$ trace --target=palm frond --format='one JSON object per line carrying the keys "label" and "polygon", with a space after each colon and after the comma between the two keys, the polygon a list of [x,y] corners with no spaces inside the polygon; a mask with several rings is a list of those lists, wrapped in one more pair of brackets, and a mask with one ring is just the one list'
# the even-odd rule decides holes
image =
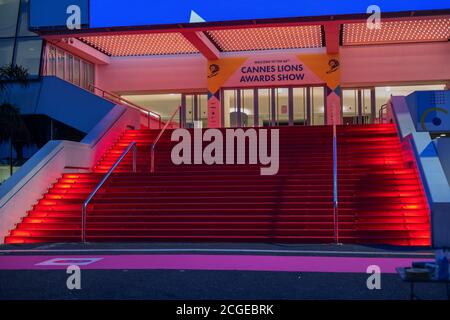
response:
{"label": "palm frond", "polygon": [[22,66],[13,64],[9,64],[4,66],[0,67],[0,92],[4,93],[8,88],[9,85],[14,82],[19,83],[22,87],[26,87],[28,85],[29,75],[28,70]]}

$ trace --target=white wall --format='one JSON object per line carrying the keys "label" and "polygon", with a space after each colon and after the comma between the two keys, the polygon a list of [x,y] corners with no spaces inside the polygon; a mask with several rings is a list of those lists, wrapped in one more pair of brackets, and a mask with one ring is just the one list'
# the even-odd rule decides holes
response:
{"label": "white wall", "polygon": [[346,47],[341,48],[342,82],[342,86],[365,85],[370,85],[411,82],[444,82],[450,78],[450,42],[440,42],[438,43],[402,44],[390,45],[378,45]]}
{"label": "white wall", "polygon": [[[440,42],[438,43],[430,43],[341,47],[342,86],[388,84],[398,84],[416,82],[443,82],[450,80],[450,65],[448,61],[450,57],[450,42]],[[109,91],[124,93],[151,92],[207,91],[207,60],[200,55],[188,55],[152,57],[112,58],[109,65],[96,66],[96,78],[98,86]],[[286,50],[285,53],[311,53],[310,49],[303,50]],[[237,56],[237,52],[223,56]]]}
{"label": "white wall", "polygon": [[159,92],[176,91],[183,89],[190,91],[206,90],[207,86],[207,74],[206,59],[200,55],[197,54],[193,55],[188,55],[157,57],[138,57],[128,58],[124,57],[112,58],[109,65],[96,66],[96,76],[97,86],[108,91],[124,93],[129,93],[143,91],[155,91]]}

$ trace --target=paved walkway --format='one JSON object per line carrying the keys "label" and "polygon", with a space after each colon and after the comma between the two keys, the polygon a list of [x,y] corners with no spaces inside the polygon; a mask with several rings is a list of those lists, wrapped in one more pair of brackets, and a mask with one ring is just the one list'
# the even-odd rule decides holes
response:
{"label": "paved walkway", "polygon": [[159,254],[121,255],[72,254],[68,255],[54,255],[0,256],[0,270],[45,270],[64,269],[71,265],[78,265],[81,269],[92,270],[187,270],[234,271],[260,271],[283,272],[316,272],[339,273],[366,273],[368,266],[375,265],[380,267],[382,273],[395,273],[395,267],[409,266],[417,258],[395,258],[361,257],[311,256],[279,256],[257,255],[224,255],[212,254],[208,255],[192,254],[169,254],[163,255]]}
{"label": "paved walkway", "polygon": [[[249,300],[352,299],[409,299],[409,285],[402,282],[395,273],[395,268],[410,265],[412,261],[428,261],[433,259],[433,251],[425,248],[344,246],[328,245],[227,244],[65,244],[14,246],[0,246],[0,299],[96,299],[197,300],[214,299]],[[417,287],[416,292],[422,299],[446,299],[445,286],[424,284]],[[81,290],[68,290],[66,283],[69,276],[65,269],[70,265],[79,265],[81,270]],[[381,290],[368,290],[367,285],[367,266],[376,265],[381,269]]]}

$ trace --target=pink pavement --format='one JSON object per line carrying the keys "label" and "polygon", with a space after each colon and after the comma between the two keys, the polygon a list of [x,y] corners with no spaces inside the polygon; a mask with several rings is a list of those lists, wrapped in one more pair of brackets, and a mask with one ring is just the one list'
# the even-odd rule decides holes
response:
{"label": "pink pavement", "polygon": [[45,255],[23,256],[0,256],[0,270],[45,270],[66,269],[68,265],[79,265],[81,269],[92,270],[121,270],[125,269],[136,270],[184,270],[259,271],[282,272],[315,272],[338,273],[366,273],[367,267],[371,265],[376,265],[380,267],[382,273],[395,273],[395,268],[400,267],[410,266],[413,260],[430,261],[430,259],[412,258],[339,257],[309,256],[275,256],[253,255],[206,255],[184,254],[144,255],[94,255],[67,255],[49,256]]}

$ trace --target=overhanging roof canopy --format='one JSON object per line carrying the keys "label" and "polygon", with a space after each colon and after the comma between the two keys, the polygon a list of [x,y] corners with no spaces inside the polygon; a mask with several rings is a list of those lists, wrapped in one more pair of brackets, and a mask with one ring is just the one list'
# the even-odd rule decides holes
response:
{"label": "overhanging roof canopy", "polygon": [[[319,24],[287,26],[234,27],[219,29],[215,28],[199,32],[204,34],[204,41],[210,41],[212,46],[220,52],[231,52],[281,49],[314,48],[322,47],[326,45],[323,26]],[[346,46],[419,42],[446,41],[450,38],[450,16],[423,18],[382,19],[381,29],[371,29],[367,27],[366,21],[342,24],[341,44]],[[134,33],[89,35],[78,37],[81,41],[112,57],[117,56],[171,55],[182,54],[196,54],[202,51],[184,36],[182,32],[145,32],[143,33]]]}
{"label": "overhanging roof canopy", "polygon": [[[309,25],[305,26],[282,27],[242,28],[205,31],[205,35],[210,39],[215,47],[221,52],[244,51],[279,49],[312,48],[322,47],[324,42],[322,28],[320,25]],[[199,50],[180,33],[173,32],[169,33],[158,33],[103,35],[79,37],[80,40],[102,52],[109,56],[132,56],[155,55],[186,54],[190,54],[199,53]]]}
{"label": "overhanging roof canopy", "polygon": [[[446,0],[425,1],[421,0],[398,1],[384,0],[376,1],[382,10],[381,30],[368,28],[366,22],[369,15],[365,13],[372,0],[353,1],[327,0],[326,4],[313,0],[283,0],[273,1],[262,6],[258,0],[228,0],[212,5],[209,1],[189,0],[60,0],[56,3],[52,0],[30,0],[30,22],[34,30],[48,39],[77,38],[109,56],[131,56],[193,54],[200,53],[210,60],[218,59],[222,52],[233,52],[326,47],[328,53],[333,54],[338,53],[340,46],[380,44],[412,42],[447,41],[449,37],[450,10]],[[82,29],[70,30],[65,25],[67,18],[66,5],[80,4]],[[64,10],[64,20],[58,15]],[[46,10],[42,7],[46,3]]]}

